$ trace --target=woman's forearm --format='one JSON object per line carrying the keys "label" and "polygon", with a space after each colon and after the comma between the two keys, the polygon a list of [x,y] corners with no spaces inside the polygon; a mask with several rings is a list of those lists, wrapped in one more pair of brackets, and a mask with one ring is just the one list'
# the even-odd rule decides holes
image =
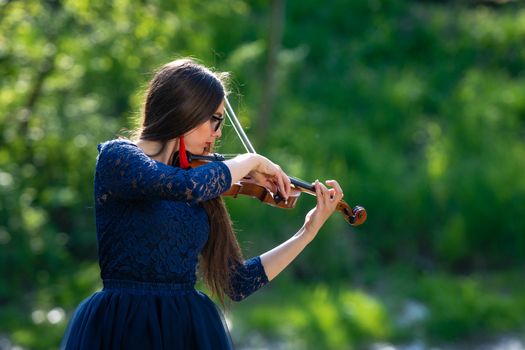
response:
{"label": "woman's forearm", "polygon": [[257,168],[259,164],[259,156],[256,154],[245,153],[235,157],[235,158],[224,161],[224,164],[229,168],[231,175],[232,183],[236,183],[244,177],[253,170]]}
{"label": "woman's forearm", "polygon": [[309,232],[307,232],[308,229],[303,226],[295,235],[280,245],[265,253],[260,256],[262,264],[267,276],[270,281],[274,278],[288,266],[302,251],[311,241],[313,235]]}

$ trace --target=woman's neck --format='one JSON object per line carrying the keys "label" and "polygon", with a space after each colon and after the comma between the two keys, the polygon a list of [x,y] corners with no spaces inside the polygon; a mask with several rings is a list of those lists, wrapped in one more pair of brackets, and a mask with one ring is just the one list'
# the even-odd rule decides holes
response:
{"label": "woman's neck", "polygon": [[134,143],[143,150],[145,154],[149,156],[153,159],[169,165],[172,163],[172,159],[174,154],[178,149],[178,139],[174,139],[166,142],[164,149],[162,149],[162,142],[139,139],[139,140]]}

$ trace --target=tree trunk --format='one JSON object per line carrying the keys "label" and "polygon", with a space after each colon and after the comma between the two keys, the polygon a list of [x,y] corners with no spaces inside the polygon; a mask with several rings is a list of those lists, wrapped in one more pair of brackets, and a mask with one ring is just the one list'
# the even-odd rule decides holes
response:
{"label": "tree trunk", "polygon": [[263,81],[261,99],[258,114],[258,119],[256,133],[257,144],[263,147],[266,142],[266,138],[271,120],[271,115],[275,99],[276,87],[276,70],[278,66],[278,61],[277,57],[280,48],[284,22],[284,0],[272,0],[272,10],[270,26],[270,34],[268,46],[268,51],[265,75]]}

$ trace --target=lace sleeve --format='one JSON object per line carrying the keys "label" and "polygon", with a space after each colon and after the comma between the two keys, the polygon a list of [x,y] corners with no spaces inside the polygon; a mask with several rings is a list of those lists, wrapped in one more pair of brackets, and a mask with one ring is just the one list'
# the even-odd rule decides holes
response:
{"label": "lace sleeve", "polygon": [[243,265],[238,266],[235,271],[231,280],[231,290],[228,294],[231,299],[235,301],[241,301],[257,290],[265,285],[269,282],[263,266],[259,257],[255,257],[245,261]]}
{"label": "lace sleeve", "polygon": [[98,146],[99,154],[97,161],[96,176],[109,193],[126,199],[151,198],[172,199],[186,201],[204,201],[218,196],[231,186],[231,175],[227,166],[221,162],[214,162],[192,169],[185,170],[153,160],[143,153],[139,147],[128,141],[122,140],[113,140]]}

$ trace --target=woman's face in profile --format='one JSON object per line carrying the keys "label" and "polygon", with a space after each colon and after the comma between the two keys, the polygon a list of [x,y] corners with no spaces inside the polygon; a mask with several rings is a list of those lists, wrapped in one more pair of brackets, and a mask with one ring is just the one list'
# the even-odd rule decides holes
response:
{"label": "woman's face in profile", "polygon": [[201,155],[209,152],[217,138],[221,137],[222,133],[221,129],[224,122],[223,120],[224,116],[224,101],[223,101],[212,116],[211,115],[209,120],[201,124],[184,135],[184,141],[186,146],[186,150],[193,154]]}

